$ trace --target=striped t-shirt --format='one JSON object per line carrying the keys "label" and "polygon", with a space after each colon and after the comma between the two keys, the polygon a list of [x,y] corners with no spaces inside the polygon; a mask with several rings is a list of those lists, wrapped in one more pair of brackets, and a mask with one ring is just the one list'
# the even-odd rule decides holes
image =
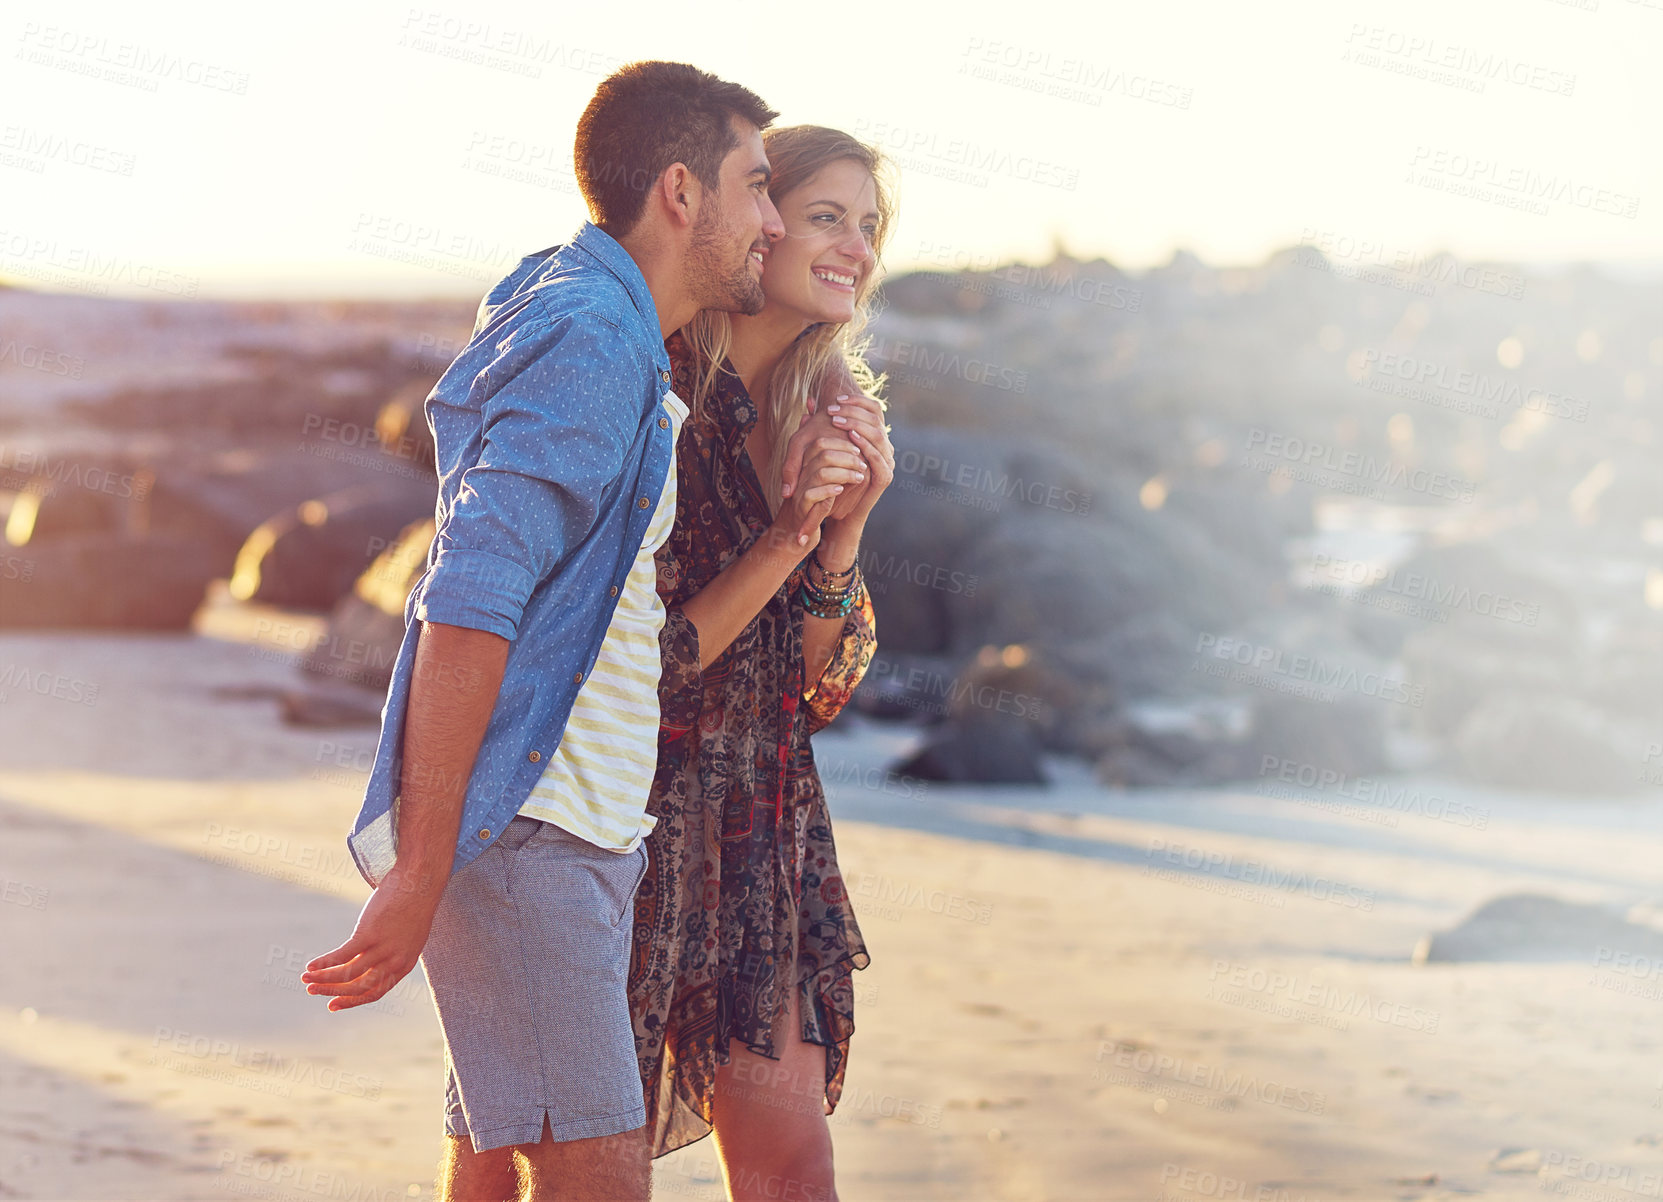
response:
{"label": "striped t-shirt", "polygon": [[[668,537],[674,521],[676,496],[675,459],[672,455],[665,487],[621,593],[593,669],[578,691],[565,732],[548,766],[518,813],[554,824],[602,848],[623,853],[633,851],[657,823],[645,810],[656,768],[659,723],[660,635],[665,610],[656,588],[655,553]],[[661,403],[677,437],[689,409],[673,392],[667,392]]]}

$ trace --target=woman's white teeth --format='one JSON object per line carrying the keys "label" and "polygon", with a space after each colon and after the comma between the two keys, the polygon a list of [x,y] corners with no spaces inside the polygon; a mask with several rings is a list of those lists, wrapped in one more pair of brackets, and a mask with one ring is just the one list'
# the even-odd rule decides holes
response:
{"label": "woman's white teeth", "polygon": [[813,273],[820,278],[836,283],[852,287],[856,283],[854,275],[840,273],[828,270],[818,270]]}

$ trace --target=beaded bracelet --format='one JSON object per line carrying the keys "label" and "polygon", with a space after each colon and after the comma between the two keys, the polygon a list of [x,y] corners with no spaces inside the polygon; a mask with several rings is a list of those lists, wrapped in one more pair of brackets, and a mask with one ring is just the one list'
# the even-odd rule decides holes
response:
{"label": "beaded bracelet", "polygon": [[859,601],[863,588],[863,581],[858,573],[858,562],[845,573],[838,573],[851,577],[846,584],[830,588],[813,583],[810,573],[804,573],[799,599],[806,612],[813,616],[830,619],[845,617]]}
{"label": "beaded bracelet", "polygon": [[823,581],[830,581],[852,576],[858,567],[858,559],[851,563],[851,568],[838,572],[834,572],[827,568],[818,557],[817,547],[809,556],[815,567],[819,569]]}
{"label": "beaded bracelet", "polygon": [[805,612],[811,616],[827,619],[836,619],[845,618],[852,611],[860,597],[862,590],[856,590],[846,595],[841,601],[825,604],[818,602],[811,597],[808,586],[805,585],[799,593],[799,601]]}

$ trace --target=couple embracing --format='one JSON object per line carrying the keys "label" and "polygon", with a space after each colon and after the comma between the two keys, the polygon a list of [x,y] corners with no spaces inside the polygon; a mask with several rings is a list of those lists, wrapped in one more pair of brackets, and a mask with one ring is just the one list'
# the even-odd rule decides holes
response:
{"label": "couple embracing", "polygon": [[373,891],[349,940],[311,962],[302,980],[335,1011],[375,1001],[422,961],[443,1029],[447,1080],[441,1199],[647,1198],[651,1160],[714,1131],[730,1198],[836,1199],[827,1116],[839,1100],[854,1022],[851,973],[869,960],[843,885],[809,737],[837,715],[872,658],[876,628],[857,559],[864,523],[893,473],[893,454],[871,375],[854,350],[893,217],[882,158],[857,140],[821,126],[770,127],[777,115],[750,91],[684,64],[643,61],[604,80],[579,122],[573,162],[591,217],[568,243],[527,257],[482,301],[474,334],[426,400],[440,471],[436,538],[410,599],[366,800],[348,844]]}

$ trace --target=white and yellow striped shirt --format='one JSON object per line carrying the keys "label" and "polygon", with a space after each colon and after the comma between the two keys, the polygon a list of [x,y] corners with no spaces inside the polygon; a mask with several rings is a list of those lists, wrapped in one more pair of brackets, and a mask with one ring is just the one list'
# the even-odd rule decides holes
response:
{"label": "white and yellow striped shirt", "polygon": [[[548,766],[518,813],[554,824],[602,848],[624,853],[633,851],[657,823],[645,810],[656,768],[660,712],[658,694],[661,670],[659,637],[665,610],[656,589],[655,553],[671,533],[676,508],[676,460],[672,454],[665,487],[625,583],[594,666],[578,692],[563,736]],[[673,392],[666,392],[662,405],[677,437],[689,410]]]}

